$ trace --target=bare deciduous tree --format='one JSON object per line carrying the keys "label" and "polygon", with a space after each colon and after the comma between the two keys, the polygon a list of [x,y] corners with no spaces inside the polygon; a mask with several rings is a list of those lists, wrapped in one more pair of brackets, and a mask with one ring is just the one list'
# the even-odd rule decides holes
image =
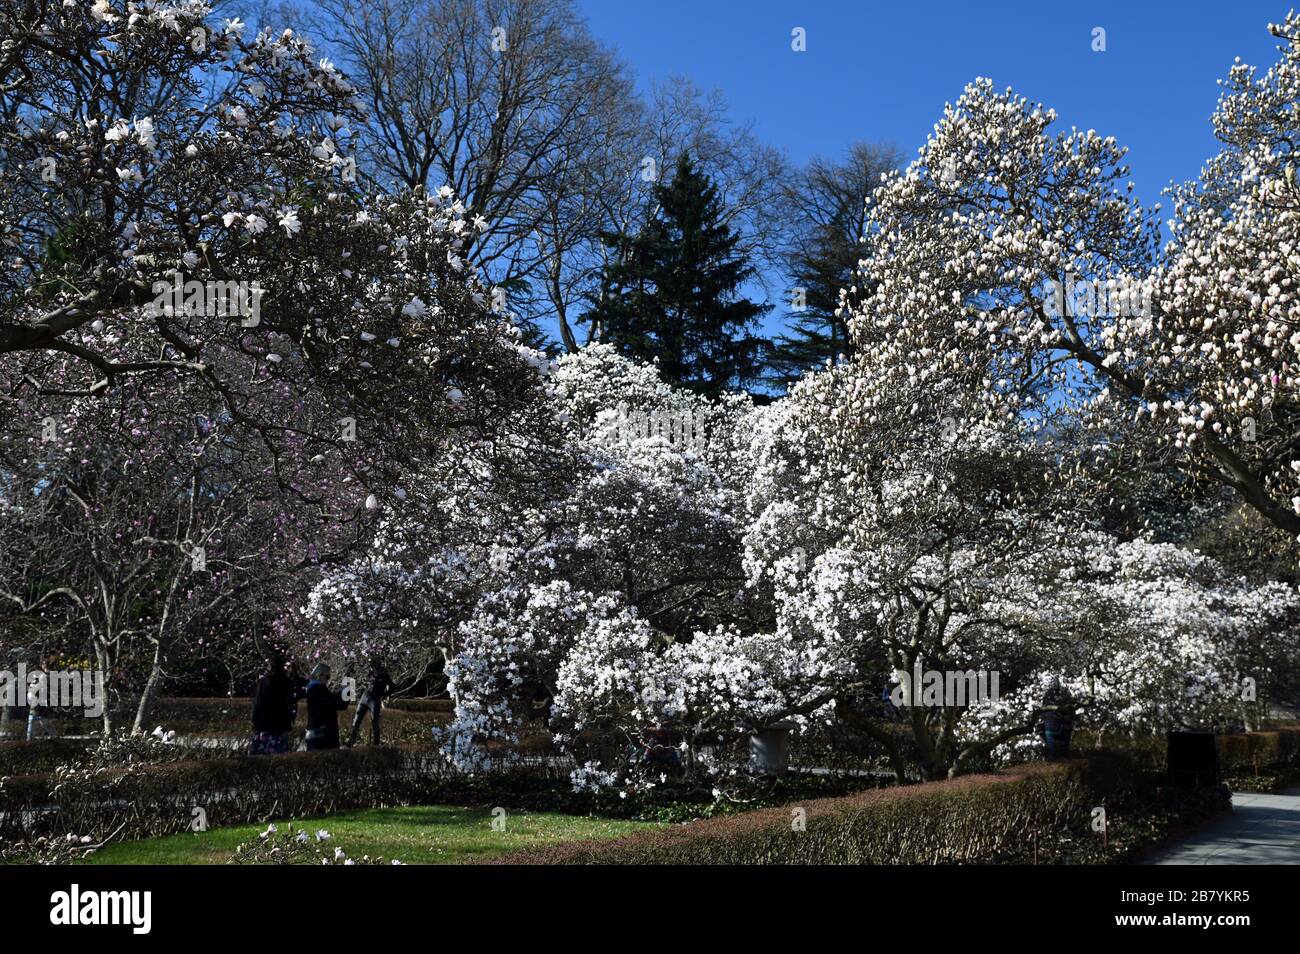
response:
{"label": "bare deciduous tree", "polygon": [[857,275],[857,266],[864,253],[868,223],[868,203],[883,174],[902,165],[902,157],[895,147],[862,142],[852,144],[841,161],[816,155],[790,180],[785,192],[790,218],[782,251],[784,271],[792,281],[791,297],[787,301],[793,320],[792,333],[777,340],[771,360],[777,379],[785,384],[796,379],[806,370],[853,350],[841,304],[841,292],[859,293],[870,278]]}
{"label": "bare deciduous tree", "polygon": [[[600,297],[599,276],[616,250],[603,237],[633,233],[653,212],[653,183],[687,150],[718,184],[748,254],[771,259],[783,224],[778,195],[786,164],[780,152],[761,144],[748,126],[732,124],[722,98],[678,77],[652,87],[644,98],[637,95],[629,69],[592,36],[570,0],[323,0],[315,31],[325,38],[361,91],[372,120],[362,132],[361,152],[367,172],[382,185],[450,186],[487,225],[468,250],[468,258],[508,299],[510,308],[531,324],[544,314],[553,317],[568,351],[580,346],[576,308]],[[585,340],[599,339],[600,329],[588,327]]]}

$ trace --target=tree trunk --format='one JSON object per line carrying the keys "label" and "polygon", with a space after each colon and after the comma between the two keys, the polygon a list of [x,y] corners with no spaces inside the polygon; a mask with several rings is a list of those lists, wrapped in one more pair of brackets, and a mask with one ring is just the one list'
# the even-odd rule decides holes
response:
{"label": "tree trunk", "polygon": [[109,657],[107,649],[101,645],[95,645],[96,661],[104,675],[104,690],[103,709],[101,717],[103,736],[108,737],[112,732],[111,695],[109,691],[112,672],[109,663]]}
{"label": "tree trunk", "polygon": [[149,717],[155,696],[162,677],[161,654],[161,648],[157,646],[150,673],[138,703],[131,731],[133,735],[139,735],[143,733],[147,718]]}
{"label": "tree trunk", "polygon": [[907,784],[907,765],[903,752],[895,739],[887,732],[879,728],[869,718],[860,718],[849,706],[837,705],[836,710],[837,716],[853,727],[861,731],[884,748],[899,785]]}

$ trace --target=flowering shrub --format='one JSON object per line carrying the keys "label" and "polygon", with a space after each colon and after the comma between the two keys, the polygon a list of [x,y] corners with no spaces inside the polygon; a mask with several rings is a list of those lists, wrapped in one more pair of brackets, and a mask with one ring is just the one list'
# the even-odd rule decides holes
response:
{"label": "flowering shrub", "polygon": [[[497,527],[475,523],[455,550],[406,549],[400,577],[371,565],[367,578],[348,576],[337,616],[308,605],[319,621],[362,615],[381,636],[385,625],[370,614],[427,599],[431,608],[454,592],[469,612],[421,612],[436,628],[457,713],[440,740],[460,768],[476,772],[500,764],[500,745],[516,746],[526,728],[544,726],[575,765],[574,786],[642,790],[686,775],[725,787],[741,766],[717,758],[754,730],[786,720],[807,731],[848,721],[884,751],[898,776],[940,777],[998,760],[1036,756],[1039,702],[1054,679],[1074,693],[1082,726],[1154,732],[1178,723],[1231,726],[1245,719],[1244,687],[1266,692],[1278,661],[1294,654],[1299,604],[1290,587],[1239,580],[1210,558],[1150,539],[1124,540],[1090,524],[1049,448],[1013,420],[987,418],[979,394],[957,381],[925,391],[871,351],[805,379],[777,407],[719,410],[714,450],[698,453],[653,436],[627,442],[581,424],[604,421],[610,403],[677,401],[647,370],[595,348],[559,363],[555,385],[573,467],[554,499],[541,498]],[[879,724],[878,700],[894,674],[922,669],[995,672],[1002,678],[998,697],[898,710],[907,738]],[[417,639],[429,629],[414,625],[399,639]]]}
{"label": "flowering shrub", "polygon": [[[512,493],[491,468],[440,472],[411,493],[365,559],[325,577],[313,591],[302,614],[313,645],[377,647],[412,662],[441,651],[458,713],[442,740],[459,765],[474,770],[495,761],[484,744],[516,742],[526,724],[541,720],[582,764],[598,748],[605,758],[639,744],[657,720],[673,718],[682,694],[662,653],[673,643],[694,644],[699,673],[707,646],[726,639],[695,634],[732,631],[732,623],[759,608],[742,590],[739,541],[746,434],[755,411],[744,398],[715,405],[663,385],[653,369],[638,367],[601,345],[561,359],[549,373],[549,410],[558,429],[545,444],[521,434],[517,465],[538,477],[525,494]],[[683,444],[663,434],[621,432],[610,427],[610,412],[621,406],[701,422],[701,440]]]}
{"label": "flowering shrub", "polygon": [[[61,836],[39,836],[29,841],[19,840],[0,843],[0,864],[68,865],[79,861],[94,853],[103,843],[95,843],[89,835],[78,836],[72,833]],[[0,783],[0,797],[3,797],[3,785]]]}
{"label": "flowering shrub", "polygon": [[[349,857],[342,847],[335,845],[329,832],[322,829],[313,833],[300,829],[296,830],[291,822],[282,829],[272,823],[254,840],[238,844],[227,863],[239,865],[293,865],[312,864],[335,865],[385,865],[383,858],[364,856],[358,859]],[[401,861],[394,859],[388,864],[403,865]]]}

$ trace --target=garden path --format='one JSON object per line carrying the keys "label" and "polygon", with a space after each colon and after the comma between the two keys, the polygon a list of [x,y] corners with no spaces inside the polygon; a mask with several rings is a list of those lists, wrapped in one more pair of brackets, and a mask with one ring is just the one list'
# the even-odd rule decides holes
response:
{"label": "garden path", "polygon": [[1237,792],[1232,795],[1233,811],[1192,832],[1178,841],[1151,854],[1143,863],[1165,865],[1225,865],[1300,864],[1300,785],[1277,793]]}

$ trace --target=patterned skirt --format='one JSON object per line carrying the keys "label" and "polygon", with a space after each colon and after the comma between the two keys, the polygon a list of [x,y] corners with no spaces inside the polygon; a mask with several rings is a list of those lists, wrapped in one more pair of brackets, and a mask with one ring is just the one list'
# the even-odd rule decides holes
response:
{"label": "patterned skirt", "polygon": [[253,735],[250,745],[250,754],[283,754],[288,751],[289,739],[289,733],[278,734],[267,732],[258,732]]}

